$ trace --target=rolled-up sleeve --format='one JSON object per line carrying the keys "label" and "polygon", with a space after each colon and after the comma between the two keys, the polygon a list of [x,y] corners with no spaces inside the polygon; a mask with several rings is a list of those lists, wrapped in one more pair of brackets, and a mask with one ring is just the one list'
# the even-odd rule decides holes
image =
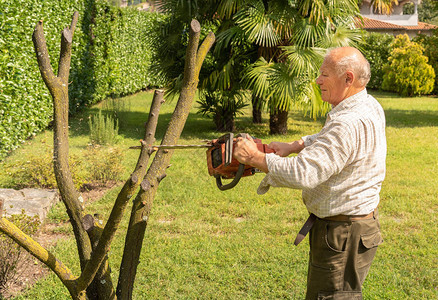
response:
{"label": "rolled-up sleeve", "polygon": [[319,135],[319,133],[316,133],[316,134],[304,136],[301,138],[304,142],[304,146],[307,147],[311,145]]}
{"label": "rolled-up sleeve", "polygon": [[311,189],[323,183],[333,175],[339,173],[344,167],[350,158],[353,151],[353,146],[355,142],[354,132],[349,125],[343,122],[332,122],[317,135],[309,136],[308,142],[313,141],[307,146],[295,157],[281,157],[272,153],[266,155],[266,160],[269,172],[261,182],[257,191],[259,195],[267,192],[270,186],[279,187],[287,187],[297,189]]}

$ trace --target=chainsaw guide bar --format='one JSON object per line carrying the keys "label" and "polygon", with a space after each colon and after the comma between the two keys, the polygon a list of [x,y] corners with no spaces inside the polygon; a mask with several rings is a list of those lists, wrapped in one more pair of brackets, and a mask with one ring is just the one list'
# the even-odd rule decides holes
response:
{"label": "chainsaw guide bar", "polygon": [[[221,191],[230,189],[237,185],[241,177],[250,176],[261,171],[249,165],[245,165],[237,161],[233,156],[234,145],[237,141],[237,137],[247,138],[247,134],[243,133],[239,134],[235,137],[233,133],[228,133],[216,139],[210,140],[203,140],[207,144],[191,145],[145,145],[144,141],[141,141],[143,145],[141,146],[133,146],[128,149],[140,149],[145,146],[153,151],[161,149],[185,149],[208,148],[206,152],[207,156],[207,164],[209,175],[215,177],[217,186]],[[275,151],[266,146],[268,145],[262,143],[260,139],[253,138],[253,141],[256,143],[258,150],[264,153],[271,153]],[[232,181],[227,184],[222,184],[222,179],[232,179]]]}

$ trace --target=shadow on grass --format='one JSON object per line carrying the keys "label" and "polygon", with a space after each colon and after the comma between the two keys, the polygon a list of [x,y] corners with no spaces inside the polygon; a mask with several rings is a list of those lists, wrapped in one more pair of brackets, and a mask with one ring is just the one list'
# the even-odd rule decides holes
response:
{"label": "shadow on grass", "polygon": [[438,126],[438,111],[433,111],[411,110],[400,110],[386,109],[385,112],[387,127],[406,128],[423,127]]}

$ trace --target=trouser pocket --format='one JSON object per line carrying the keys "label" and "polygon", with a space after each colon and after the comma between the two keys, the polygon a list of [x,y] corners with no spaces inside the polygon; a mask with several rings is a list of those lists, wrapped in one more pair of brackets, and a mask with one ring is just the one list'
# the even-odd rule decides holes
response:
{"label": "trouser pocket", "polygon": [[383,239],[381,235],[380,230],[371,234],[363,234],[360,238],[360,242],[358,250],[357,259],[356,263],[357,273],[359,277],[360,283],[362,285],[368,273],[373,260],[375,255],[377,251],[378,246],[383,243]]}

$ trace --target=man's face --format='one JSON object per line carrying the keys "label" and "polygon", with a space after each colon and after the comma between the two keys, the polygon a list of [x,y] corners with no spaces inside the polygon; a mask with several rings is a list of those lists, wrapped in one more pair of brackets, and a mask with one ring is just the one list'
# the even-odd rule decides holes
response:
{"label": "man's face", "polygon": [[323,63],[320,69],[320,74],[316,81],[316,82],[320,87],[322,100],[331,104],[336,105],[341,102],[344,98],[346,89],[345,82],[345,76],[338,77],[333,67],[331,62],[326,59]]}

